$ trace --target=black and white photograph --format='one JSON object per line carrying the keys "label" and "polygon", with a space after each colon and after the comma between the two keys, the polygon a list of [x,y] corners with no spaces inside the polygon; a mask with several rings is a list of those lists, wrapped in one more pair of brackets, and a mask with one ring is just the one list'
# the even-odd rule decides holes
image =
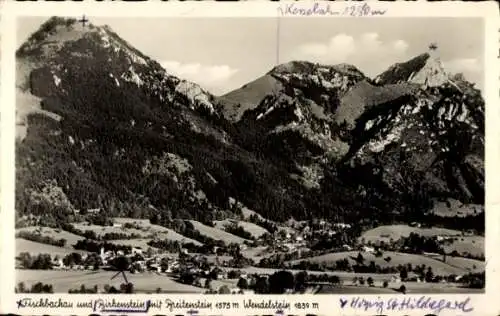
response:
{"label": "black and white photograph", "polygon": [[483,18],[455,17],[325,18],[269,17],[97,17],[90,15],[17,17],[15,64],[15,293],[100,293],[257,294],[442,294],[485,293],[485,27]]}

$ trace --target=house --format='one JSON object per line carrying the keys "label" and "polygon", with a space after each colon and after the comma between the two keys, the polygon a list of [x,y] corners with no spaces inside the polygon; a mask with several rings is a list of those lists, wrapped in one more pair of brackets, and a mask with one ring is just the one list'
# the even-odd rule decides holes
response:
{"label": "house", "polygon": [[364,252],[373,253],[375,252],[375,249],[372,247],[367,246],[363,246],[362,249]]}
{"label": "house", "polygon": [[391,282],[396,283],[401,283],[401,278],[398,276],[393,275],[392,277],[391,275]]}
{"label": "house", "polygon": [[132,250],[132,254],[138,254],[142,255],[143,251],[141,247],[133,247]]}
{"label": "house", "polygon": [[336,223],[335,222],[334,227],[343,229],[347,229],[351,228],[351,225],[350,224],[340,223]]}
{"label": "house", "polygon": [[343,246],[342,244],[342,249],[346,251],[351,251],[353,248],[350,246],[346,244],[344,244]]}
{"label": "house", "polygon": [[122,226],[122,224],[120,223],[113,223],[113,227],[116,227],[121,228]]}
{"label": "house", "polygon": [[63,262],[62,258],[54,258],[52,261],[52,265],[53,269],[61,269],[65,267]]}
{"label": "house", "polygon": [[101,212],[101,209],[100,208],[97,208],[93,209],[87,209],[87,213],[90,214],[97,214]]}

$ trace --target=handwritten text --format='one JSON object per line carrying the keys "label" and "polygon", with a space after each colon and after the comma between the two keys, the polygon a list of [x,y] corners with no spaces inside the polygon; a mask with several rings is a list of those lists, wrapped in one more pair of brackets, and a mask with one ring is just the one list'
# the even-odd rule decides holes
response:
{"label": "handwritten text", "polygon": [[335,9],[328,3],[317,3],[317,2],[310,5],[298,4],[294,3],[290,3],[279,7],[278,12],[283,16],[350,16],[354,17],[375,16],[384,15],[387,10],[372,9],[367,3],[359,4],[350,4],[341,9]]}
{"label": "handwritten text", "polygon": [[473,311],[473,307],[469,306],[470,302],[470,298],[459,300],[437,299],[425,296],[422,296],[417,298],[413,297],[400,297],[387,299],[383,299],[379,297],[376,299],[370,299],[359,297],[350,298],[350,303],[348,305],[349,300],[345,299],[340,300],[342,308],[349,308],[367,311],[375,311],[381,315],[384,311],[399,311],[420,309],[421,310],[427,310],[437,314],[445,310],[456,310],[467,313]]}

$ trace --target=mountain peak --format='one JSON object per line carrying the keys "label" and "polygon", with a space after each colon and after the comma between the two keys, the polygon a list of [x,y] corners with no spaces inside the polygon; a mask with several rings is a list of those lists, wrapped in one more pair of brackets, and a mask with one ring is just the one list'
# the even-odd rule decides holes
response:
{"label": "mountain peak", "polygon": [[17,57],[23,57],[38,53],[42,48],[42,52],[46,52],[43,47],[47,48],[52,46],[58,46],[63,42],[71,40],[77,40],[82,37],[91,30],[95,30],[95,26],[91,24],[85,24],[87,26],[79,25],[77,19],[73,18],[52,17],[42,24],[38,30],[31,34],[29,38],[23,43],[16,53]]}
{"label": "mountain peak", "polygon": [[449,81],[449,76],[445,70],[438,54],[433,51],[430,51],[419,55],[403,63],[397,63],[375,78],[375,82],[378,84],[393,84],[406,82],[413,83],[426,87],[434,87],[439,86]]}
{"label": "mountain peak", "polygon": [[310,71],[314,68],[314,64],[310,62],[306,61],[294,60],[295,61],[291,61],[284,63],[280,64],[272,68],[269,72],[269,74],[284,73],[301,73]]}

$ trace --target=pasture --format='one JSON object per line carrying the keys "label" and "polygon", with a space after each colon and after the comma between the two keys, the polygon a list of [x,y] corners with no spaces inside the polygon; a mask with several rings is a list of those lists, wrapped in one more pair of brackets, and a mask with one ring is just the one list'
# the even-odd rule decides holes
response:
{"label": "pasture", "polygon": [[139,227],[141,231],[150,233],[156,238],[166,239],[172,241],[178,241],[182,243],[192,243],[199,246],[203,244],[196,240],[192,239],[180,234],[169,228],[154,224],[151,224],[149,220],[142,219],[126,218],[114,218],[114,222],[122,225],[126,223],[135,224]]}
{"label": "pasture", "polygon": [[[135,234],[140,236],[140,239],[166,239],[172,241],[178,241],[181,243],[192,243],[196,245],[201,245],[201,243],[197,241],[184,236],[171,229],[158,225],[149,224],[149,220],[145,220],[129,218],[114,218],[114,223],[122,226],[109,226],[90,225],[87,223],[73,223],[74,227],[84,232],[87,230],[94,231],[98,236],[102,236],[108,233]],[[138,225],[136,228],[126,228],[122,225],[126,223]]]}
{"label": "pasture", "polygon": [[215,221],[215,227],[219,229],[224,230],[226,225],[232,225],[236,224],[241,227],[246,231],[250,233],[254,238],[258,238],[264,234],[269,232],[265,229],[253,223],[244,221],[238,221],[226,219],[226,220],[219,221]]}
{"label": "pasture", "polygon": [[446,202],[435,202],[434,206],[430,213],[440,216],[445,217],[466,217],[466,216],[479,214],[479,213],[484,211],[484,206],[477,204],[464,204],[457,200],[451,199]]}
{"label": "pasture", "polygon": [[16,256],[23,252],[27,252],[32,255],[43,254],[49,254],[52,256],[64,256],[73,252],[86,253],[85,251],[77,250],[65,247],[60,247],[31,241],[20,238],[16,238],[15,241],[16,252]]}
{"label": "pasture", "polygon": [[485,251],[485,238],[482,236],[465,236],[461,237],[455,237],[456,239],[450,244],[445,244],[444,247],[445,251],[449,253],[455,250],[459,253],[469,253],[475,256],[484,255]]}
{"label": "pasture", "polygon": [[193,224],[194,228],[200,232],[201,234],[216,240],[223,240],[227,244],[231,243],[235,243],[242,244],[243,242],[248,240],[229,233],[223,230],[205,225],[200,222],[193,220],[188,220]]}
{"label": "pasture", "polygon": [[412,227],[408,225],[383,225],[366,231],[360,236],[359,240],[365,239],[365,243],[370,241],[375,244],[381,241],[388,243],[391,239],[395,241],[402,237],[406,237],[410,235],[411,232],[416,233],[422,236],[430,237],[439,235],[446,236],[462,236],[461,231],[442,228],[435,227],[431,228],[424,228]]}
{"label": "pasture", "polygon": [[84,237],[59,229],[48,227],[28,226],[30,227],[25,227],[16,229],[16,233],[21,232],[39,233],[42,236],[47,236],[51,237],[55,239],[66,239],[66,248],[72,248],[72,245],[76,244],[80,240],[84,239]]}
{"label": "pasture", "polygon": [[[384,267],[412,264],[413,267],[424,264],[427,267],[431,267],[435,275],[449,275],[453,274],[460,275],[469,272],[477,272],[484,271],[485,263],[481,261],[462,258],[453,258],[447,255],[446,262],[442,262],[440,257],[435,259],[427,256],[421,255],[393,252],[384,252],[382,257],[377,257],[373,254],[363,252],[362,255],[364,258],[364,263],[368,264],[373,261],[378,265]],[[354,265],[355,261],[353,258],[357,258],[358,252],[356,251],[351,251],[349,252],[343,252],[331,253],[319,256],[291,261],[289,263],[297,263],[303,260],[305,260],[318,263],[331,264],[338,260],[346,258]],[[391,257],[390,263],[383,259],[387,257]],[[474,270],[473,266],[477,266]]]}
{"label": "pasture", "polygon": [[384,288],[376,283],[374,287],[370,287],[366,285],[362,286],[347,285],[335,286],[322,286],[320,290],[315,294],[341,294],[345,295],[352,294],[398,294],[397,290],[403,283],[407,290],[406,294],[441,294],[445,293],[449,294],[472,293],[484,293],[484,289],[474,289],[461,287],[459,284],[445,283],[430,283],[408,282],[401,283],[389,282],[388,288]]}
{"label": "pasture", "polygon": [[[54,293],[67,293],[69,289],[79,289],[82,284],[88,288],[93,288],[96,284],[101,292],[106,284],[119,288],[121,283],[125,282],[121,276],[111,280],[111,278],[117,273],[113,271],[73,271],[51,270],[16,270],[16,283],[23,282],[27,288],[38,282],[52,284],[54,288]],[[161,288],[162,292],[185,293],[201,293],[205,291],[204,289],[179,283],[167,276],[151,272],[136,274],[127,273],[128,280],[134,284],[135,291],[140,293],[155,292],[157,288]]]}

